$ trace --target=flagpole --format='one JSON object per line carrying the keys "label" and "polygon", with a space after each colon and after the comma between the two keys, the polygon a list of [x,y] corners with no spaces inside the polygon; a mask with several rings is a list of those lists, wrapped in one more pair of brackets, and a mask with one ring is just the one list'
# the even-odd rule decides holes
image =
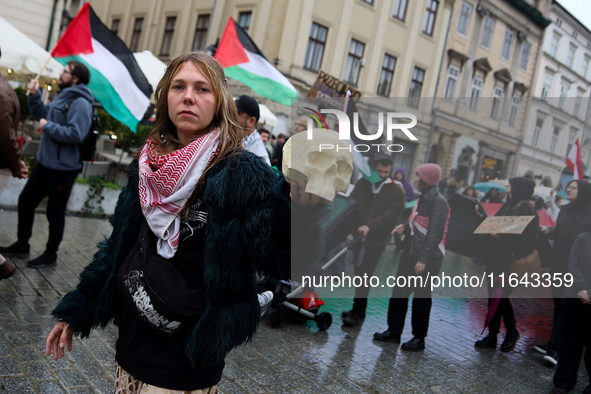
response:
{"label": "flagpole", "polygon": [[[34,79],[37,83],[42,73],[45,69],[52,57],[50,54]],[[26,96],[29,96],[31,92],[32,91],[28,88],[27,87]]]}

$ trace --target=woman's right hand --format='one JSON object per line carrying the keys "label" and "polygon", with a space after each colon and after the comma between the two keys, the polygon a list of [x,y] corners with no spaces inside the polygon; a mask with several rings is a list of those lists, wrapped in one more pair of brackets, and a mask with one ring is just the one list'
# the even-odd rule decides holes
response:
{"label": "woman's right hand", "polygon": [[64,349],[66,345],[69,352],[72,350],[72,346],[73,330],[69,330],[69,323],[65,322],[58,322],[54,327],[50,333],[47,339],[46,344],[46,355],[50,356],[53,350],[54,355],[54,359],[57,360],[61,357],[64,357]]}
{"label": "woman's right hand", "polygon": [[545,227],[541,227],[540,231],[541,231],[542,234],[547,235],[549,234],[549,228]]}
{"label": "woman's right hand", "polygon": [[395,234],[396,233],[400,235],[402,235],[404,231],[404,225],[400,224],[393,230],[391,234]]}

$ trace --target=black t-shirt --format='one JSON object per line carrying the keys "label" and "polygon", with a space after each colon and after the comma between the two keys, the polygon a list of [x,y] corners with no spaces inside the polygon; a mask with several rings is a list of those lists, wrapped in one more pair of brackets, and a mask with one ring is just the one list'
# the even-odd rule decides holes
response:
{"label": "black t-shirt", "polygon": [[[194,369],[185,353],[186,336],[172,338],[145,328],[146,323],[136,318],[125,305],[118,321],[119,331],[119,337],[116,344],[116,359],[120,366],[134,377],[148,384],[172,390],[198,390],[216,385],[221,379],[224,362],[208,370]],[[205,204],[201,199],[196,198],[188,213],[182,211],[179,247],[174,257],[169,260],[185,277],[194,286],[203,288],[204,278],[204,259],[205,237],[207,229],[207,212]],[[150,230],[152,251],[156,250],[156,238]]]}

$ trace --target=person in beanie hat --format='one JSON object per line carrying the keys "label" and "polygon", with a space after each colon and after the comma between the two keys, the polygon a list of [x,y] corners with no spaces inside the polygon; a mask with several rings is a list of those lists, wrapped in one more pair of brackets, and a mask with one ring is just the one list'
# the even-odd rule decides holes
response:
{"label": "person in beanie hat", "polygon": [[[435,164],[424,164],[417,168],[414,182],[421,194],[406,225],[398,225],[392,233],[404,234],[405,238],[401,246],[402,252],[396,277],[407,277],[406,284],[414,283],[407,278],[411,276],[421,276],[424,282],[428,276],[436,276],[440,270],[445,253],[445,243],[450,211],[446,200],[441,194],[437,185],[441,176],[441,168]],[[431,305],[432,304],[430,287],[423,287],[415,281],[418,286],[394,287],[389,305],[387,319],[388,331],[373,334],[375,340],[400,343],[408,305],[408,298],[414,290],[414,297],[412,307],[412,328],[413,338],[402,345],[401,349],[409,351],[422,351],[425,347],[424,339],[427,335]]]}
{"label": "person in beanie hat", "polygon": [[269,156],[259,133],[256,129],[256,125],[260,117],[260,110],[257,101],[253,98],[247,95],[243,95],[234,101],[239,114],[239,121],[244,133],[243,143],[242,144],[244,149],[251,152],[260,157],[269,165],[272,165]]}
{"label": "person in beanie hat", "polygon": [[424,183],[429,186],[433,186],[437,185],[441,177],[441,168],[438,164],[428,163],[417,167],[416,172],[417,174]]}

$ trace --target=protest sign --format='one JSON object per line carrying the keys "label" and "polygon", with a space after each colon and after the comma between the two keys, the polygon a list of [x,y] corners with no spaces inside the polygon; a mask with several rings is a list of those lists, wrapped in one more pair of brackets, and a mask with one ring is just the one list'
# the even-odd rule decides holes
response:
{"label": "protest sign", "polygon": [[307,97],[312,98],[317,98],[315,103],[320,108],[324,108],[343,109],[343,101],[338,99],[346,96],[347,91],[351,91],[351,97],[357,98],[361,96],[361,92],[354,87],[325,72],[320,70],[314,83],[307,94]]}
{"label": "protest sign", "polygon": [[495,216],[486,218],[474,232],[474,234],[489,234],[493,233],[502,234],[521,234],[534,217],[533,214],[529,216]]}

